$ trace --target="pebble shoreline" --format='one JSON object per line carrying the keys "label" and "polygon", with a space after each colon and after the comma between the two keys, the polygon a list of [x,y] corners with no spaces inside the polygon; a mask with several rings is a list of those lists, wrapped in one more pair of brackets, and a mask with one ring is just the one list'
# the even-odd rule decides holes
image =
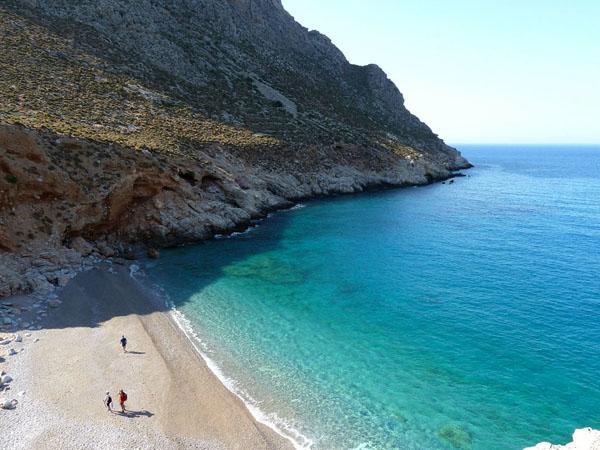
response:
{"label": "pebble shoreline", "polygon": [[[19,334],[4,335],[0,335],[0,364],[3,366],[0,372],[0,408],[6,410],[11,410],[18,407],[27,391],[22,390],[17,392],[18,384],[15,379],[15,371],[10,369],[16,364],[9,364],[16,361],[19,355],[26,350],[26,345],[32,344],[38,342],[38,338],[32,336],[32,333],[28,332],[23,335]],[[9,370],[8,373],[5,368]]]}
{"label": "pebble shoreline", "polygon": [[[9,409],[0,409],[0,448],[21,449],[157,448],[166,449],[196,448],[205,449],[230,448],[282,449],[291,447],[289,441],[256,422],[243,403],[227,390],[211,372],[164,309],[152,303],[129,274],[135,267],[106,264],[99,268],[79,272],[65,287],[52,292],[43,299],[39,297],[5,299],[6,307],[12,309],[11,322],[16,332],[0,332],[0,364],[3,380],[0,397]],[[128,393],[127,412],[109,413],[102,402],[106,391],[110,391],[114,398],[121,387]],[[30,329],[22,330],[23,323],[29,323],[28,313],[46,310],[47,317],[40,316],[41,321],[29,324]],[[124,353],[117,343],[122,332],[128,336],[128,352]]]}

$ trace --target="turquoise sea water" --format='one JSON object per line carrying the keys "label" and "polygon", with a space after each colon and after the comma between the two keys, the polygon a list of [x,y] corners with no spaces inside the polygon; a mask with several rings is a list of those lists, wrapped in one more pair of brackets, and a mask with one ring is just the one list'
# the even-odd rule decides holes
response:
{"label": "turquoise sea water", "polygon": [[309,202],[304,208],[276,213],[247,234],[168,252],[147,270],[190,321],[206,353],[234,383],[237,391],[281,427],[285,424],[305,436],[297,439],[316,448],[483,449],[517,449],[545,440],[566,443],[575,428],[589,426],[600,428],[600,147],[534,147],[464,146],[460,149],[477,166],[452,184],[441,184]]}

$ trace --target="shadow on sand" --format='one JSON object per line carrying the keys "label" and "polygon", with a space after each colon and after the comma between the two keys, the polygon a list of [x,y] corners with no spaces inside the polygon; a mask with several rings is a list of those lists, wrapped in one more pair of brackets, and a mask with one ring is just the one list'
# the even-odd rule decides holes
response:
{"label": "shadow on sand", "polygon": [[126,412],[122,412],[116,411],[116,414],[128,418],[135,418],[146,417],[150,418],[151,417],[155,414],[146,410],[135,411],[129,410],[124,411]]}

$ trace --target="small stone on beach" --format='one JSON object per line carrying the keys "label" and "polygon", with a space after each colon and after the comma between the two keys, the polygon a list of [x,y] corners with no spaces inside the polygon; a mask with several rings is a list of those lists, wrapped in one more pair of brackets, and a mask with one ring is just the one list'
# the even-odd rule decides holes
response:
{"label": "small stone on beach", "polygon": [[0,402],[0,407],[3,409],[8,409],[6,410],[13,409],[14,409],[18,403],[19,402],[15,399],[12,400],[8,399],[1,399]]}
{"label": "small stone on beach", "polygon": [[3,384],[5,384],[9,383],[13,381],[13,379],[10,375],[6,374],[0,378],[0,382]]}

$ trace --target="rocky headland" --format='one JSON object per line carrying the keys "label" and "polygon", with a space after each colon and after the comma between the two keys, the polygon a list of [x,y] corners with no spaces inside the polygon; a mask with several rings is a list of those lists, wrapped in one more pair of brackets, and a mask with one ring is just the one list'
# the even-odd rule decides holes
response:
{"label": "rocky headland", "polygon": [[[279,0],[212,0],[142,1],[6,0],[0,6],[0,190],[0,297],[33,291],[45,298],[57,286],[63,286],[77,271],[110,257],[118,264],[144,253],[157,258],[160,248],[195,242],[242,227],[272,211],[308,197],[358,192],[371,187],[419,185],[454,176],[457,169],[471,167],[458,151],[448,146],[404,107],[403,96],[378,66],[353,66],[325,35],[303,28],[285,11]],[[23,323],[20,306],[8,304],[0,327],[7,331]]]}

